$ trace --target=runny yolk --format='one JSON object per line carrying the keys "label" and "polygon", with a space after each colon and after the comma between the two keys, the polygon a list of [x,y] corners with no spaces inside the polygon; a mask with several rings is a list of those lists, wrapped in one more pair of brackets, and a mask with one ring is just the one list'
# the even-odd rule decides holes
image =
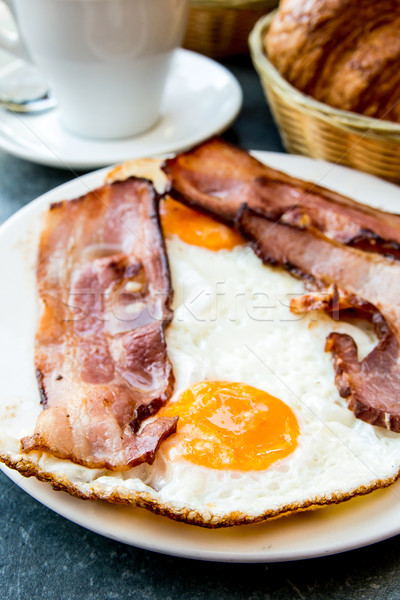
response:
{"label": "runny yolk", "polygon": [[164,449],[170,456],[173,449],[175,457],[185,459],[199,465],[217,469],[228,469],[245,471],[266,469],[273,463],[289,455],[296,447],[299,434],[299,426],[293,411],[285,403],[263,391],[245,384],[220,381],[205,381],[193,385],[182,393],[177,401],[166,406],[159,412],[164,416],[179,416],[177,432],[164,442]]}
{"label": "runny yolk", "polygon": [[160,208],[161,223],[165,235],[178,235],[181,240],[192,245],[204,247],[210,250],[216,251],[222,249],[231,249],[237,245],[243,244],[245,240],[232,228],[223,224],[204,214],[187,207],[169,197],[162,202]]}

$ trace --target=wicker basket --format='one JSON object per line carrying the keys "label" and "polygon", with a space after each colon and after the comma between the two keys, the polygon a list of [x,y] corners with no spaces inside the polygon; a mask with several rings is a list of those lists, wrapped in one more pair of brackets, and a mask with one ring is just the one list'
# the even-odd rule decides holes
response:
{"label": "wicker basket", "polygon": [[279,0],[191,0],[188,25],[184,43],[184,47],[214,58],[220,58],[238,54],[248,54],[248,36],[255,23],[261,16],[275,8]]}
{"label": "wicker basket", "polygon": [[266,97],[280,131],[284,146],[290,153],[301,154],[342,164],[400,183],[400,124],[367,117],[354,113],[336,109],[317,101],[294,88],[282,77],[265,55],[263,48],[263,39],[276,11],[257,21],[250,35],[249,42],[253,63],[261,79]]}

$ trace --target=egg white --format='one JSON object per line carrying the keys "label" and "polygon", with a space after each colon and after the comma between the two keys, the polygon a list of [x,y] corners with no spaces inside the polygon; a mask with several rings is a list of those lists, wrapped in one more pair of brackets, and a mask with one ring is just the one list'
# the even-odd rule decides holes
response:
{"label": "egg white", "polygon": [[332,502],[337,502],[391,483],[397,478],[400,467],[400,435],[375,427],[356,419],[336,390],[331,355],[324,351],[325,338],[332,331],[348,332],[357,342],[360,357],[365,356],[377,342],[371,331],[346,323],[336,322],[321,312],[295,316],[289,309],[290,298],[304,293],[304,284],[281,270],[265,266],[246,245],[216,252],[186,244],[175,235],[166,241],[174,293],[173,305],[174,319],[166,331],[168,354],[173,366],[176,381],[173,402],[193,383],[206,380],[241,382],[266,391],[289,405],[298,419],[300,430],[297,447],[293,453],[264,470],[244,472],[206,468],[181,459],[172,452],[168,457],[162,444],[153,465],[144,464],[121,474],[102,469],[90,469],[54,457],[47,453],[35,452],[27,456],[20,453],[20,437],[32,434],[40,408],[38,397],[22,405],[17,401],[0,408],[0,453],[3,461],[27,475],[34,475],[83,498],[101,498],[115,502],[138,504],[175,518],[203,525],[215,526],[256,521]]}
{"label": "egg white", "polygon": [[197,381],[210,380],[239,381],[266,391],[289,405],[299,421],[300,435],[297,448],[292,454],[263,471],[242,472],[212,469],[195,465],[189,461],[167,459],[162,447],[153,466],[141,468],[142,479],[157,493],[161,503],[178,503],[200,511],[214,510],[219,516],[239,512],[252,517],[271,511],[278,511],[289,505],[313,502],[318,498],[329,499],[394,475],[400,463],[400,436],[374,427],[356,419],[336,390],[331,356],[324,352],[325,337],[333,330],[349,333],[356,339],[361,355],[368,354],[375,342],[370,333],[348,324],[335,322],[322,313],[293,315],[288,308],[290,298],[305,293],[303,284],[281,270],[267,267],[244,245],[229,251],[214,252],[185,244],[175,237],[167,243],[175,294],[173,322],[167,332],[167,344],[176,379],[175,393],[172,402],[188,387]]}

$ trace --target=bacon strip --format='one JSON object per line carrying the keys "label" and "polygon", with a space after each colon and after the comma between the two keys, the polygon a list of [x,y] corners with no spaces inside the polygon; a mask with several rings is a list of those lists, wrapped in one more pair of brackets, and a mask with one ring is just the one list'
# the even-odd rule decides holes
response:
{"label": "bacon strip", "polygon": [[[238,226],[258,256],[266,263],[283,267],[293,274],[313,281],[320,288],[337,285],[346,290],[345,307],[350,306],[352,297],[354,305],[359,305],[359,298],[363,309],[371,312],[380,343],[359,363],[355,341],[348,335],[333,332],[327,337],[326,350],[332,352],[336,373],[336,383],[340,393],[348,402],[357,417],[372,424],[381,426],[400,433],[400,351],[399,347],[400,331],[400,266],[398,262],[337,243],[315,232],[303,230],[269,220],[244,206],[238,214]],[[303,308],[325,308],[317,296],[315,302],[303,302]]]}
{"label": "bacon strip", "polygon": [[331,239],[360,248],[400,258],[400,216],[391,214],[362,205],[346,197],[312,183],[302,181],[264,165],[244,151],[228,144],[220,139],[214,138],[165,162],[163,168],[170,181],[170,194],[176,199],[188,205],[210,213],[220,220],[232,224],[242,203],[273,220],[281,220],[290,224],[317,229]]}
{"label": "bacon strip", "polygon": [[52,205],[46,216],[40,242],[37,272],[37,280],[41,311],[36,337],[35,363],[43,410],[38,417],[34,434],[21,440],[23,451],[42,450],[86,466],[116,470],[128,469],[144,461],[151,463],[161,440],[176,430],[176,419],[156,418],[141,430],[143,420],[156,413],[171,395],[174,381],[171,365],[167,357],[164,329],[172,317],[169,307],[171,288],[167,259],[157,213],[157,196],[147,180],[131,178],[95,190],[78,199]]}
{"label": "bacon strip", "polygon": [[[296,298],[292,298],[290,302],[290,310],[295,313],[300,314],[309,311],[322,310],[328,313],[335,319],[339,319],[340,314],[346,311],[350,312],[356,310],[358,316],[365,316],[368,320],[370,315],[376,313],[375,307],[361,298],[349,293],[333,284],[328,287],[321,282],[312,279],[312,284],[307,276],[305,284],[308,289],[313,290],[317,290]],[[299,272],[300,278],[303,274]]]}

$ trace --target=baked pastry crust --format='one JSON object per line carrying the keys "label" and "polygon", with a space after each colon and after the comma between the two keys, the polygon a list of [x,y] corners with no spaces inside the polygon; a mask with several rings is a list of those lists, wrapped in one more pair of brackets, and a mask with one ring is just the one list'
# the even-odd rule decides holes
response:
{"label": "baked pastry crust", "polygon": [[359,113],[371,117],[400,122],[400,71],[399,67],[400,51],[400,2],[395,0],[301,0],[281,0],[280,7],[264,39],[264,46],[267,56],[285,79],[299,90],[333,107]]}

